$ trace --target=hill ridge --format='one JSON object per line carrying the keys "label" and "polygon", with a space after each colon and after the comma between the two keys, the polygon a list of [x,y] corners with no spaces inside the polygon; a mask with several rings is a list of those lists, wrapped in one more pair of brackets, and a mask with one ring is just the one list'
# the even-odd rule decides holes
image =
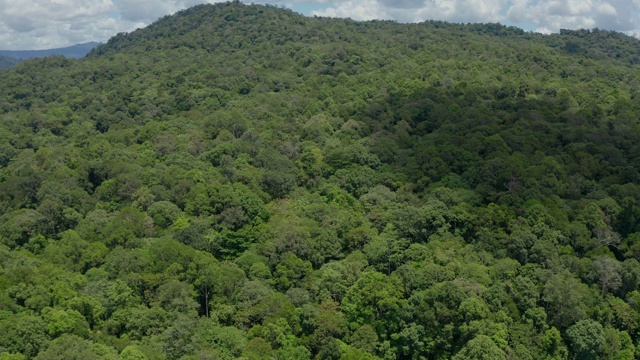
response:
{"label": "hill ridge", "polygon": [[[332,35],[323,33],[329,27],[321,24],[343,24],[360,33],[364,30],[371,35],[387,26],[396,26],[403,29],[403,36],[411,36],[407,30],[423,31],[427,29],[453,29],[475,34],[500,38],[509,37],[522,37],[527,40],[540,43],[561,50],[570,55],[582,55],[594,59],[611,58],[630,64],[640,63],[640,40],[618,32],[598,29],[562,30],[558,33],[546,35],[524,31],[516,27],[497,23],[479,24],[466,24],[429,20],[419,23],[400,23],[380,20],[360,21],[338,18],[307,17],[291,10],[271,5],[245,4],[231,0],[230,2],[198,5],[161,18],[143,29],[138,29],[130,33],[119,33],[101,46],[97,47],[91,52],[93,56],[125,49],[138,41],[151,41],[166,38],[167,42],[164,46],[172,47],[185,46],[189,48],[202,48],[213,50],[202,43],[172,43],[169,39],[176,39],[190,32],[203,30],[213,20],[225,18],[216,30],[222,30],[228,27],[246,25],[247,17],[269,16],[269,20],[290,21],[289,26],[302,26],[296,30],[298,37],[285,37],[283,41],[300,40],[306,37]],[[281,27],[280,31],[290,31]],[[610,45],[613,40],[618,45]],[[260,32],[253,28],[252,33]],[[145,50],[137,49],[139,53]],[[212,33],[213,29],[207,29]]]}

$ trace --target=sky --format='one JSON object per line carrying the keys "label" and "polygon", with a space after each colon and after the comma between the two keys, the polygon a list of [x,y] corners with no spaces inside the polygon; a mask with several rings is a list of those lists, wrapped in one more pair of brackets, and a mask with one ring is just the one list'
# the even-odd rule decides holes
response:
{"label": "sky", "polygon": [[[640,36],[640,0],[271,0],[267,1],[255,0],[246,3],[268,3],[289,8],[309,16],[343,17],[358,20],[382,19],[403,22],[418,22],[431,19],[458,22],[500,23],[519,27],[529,31],[548,33],[556,32],[560,29],[596,28],[619,31],[634,36]],[[63,47],[91,41],[105,42],[112,36],[120,32],[127,32],[146,26],[161,17],[198,4],[220,2],[220,0],[0,0],[0,50],[27,50]]]}

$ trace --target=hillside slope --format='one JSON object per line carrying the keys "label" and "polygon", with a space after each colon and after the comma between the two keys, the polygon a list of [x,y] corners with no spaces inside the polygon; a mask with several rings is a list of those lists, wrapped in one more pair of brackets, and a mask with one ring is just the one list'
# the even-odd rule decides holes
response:
{"label": "hillside slope", "polygon": [[549,37],[495,24],[360,22],[341,19],[308,18],[282,8],[234,3],[195,6],[128,34],[119,34],[80,60],[52,57],[26,61],[0,74],[0,265],[0,352],[40,359],[66,359],[76,353],[87,359],[541,359],[634,359],[640,332],[640,152],[638,39],[602,30],[566,31]]}

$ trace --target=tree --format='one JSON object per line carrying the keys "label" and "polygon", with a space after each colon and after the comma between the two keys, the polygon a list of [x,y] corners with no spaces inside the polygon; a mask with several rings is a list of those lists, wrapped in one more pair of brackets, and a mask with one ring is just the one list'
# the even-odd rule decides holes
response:
{"label": "tree", "polygon": [[6,352],[2,352],[1,354],[0,352],[0,360],[24,360],[26,359],[24,355],[20,354],[11,354]]}
{"label": "tree", "polygon": [[251,360],[259,360],[267,358],[273,353],[273,350],[269,344],[261,337],[255,337],[249,341],[243,351],[242,356],[247,358]]}
{"label": "tree", "polygon": [[355,323],[363,325],[368,324],[374,327],[378,334],[390,335],[396,331],[399,325],[400,313],[406,302],[402,297],[402,289],[400,283],[397,278],[387,276],[381,273],[373,271],[369,271],[364,273],[348,291],[342,301],[342,306],[349,321]]}
{"label": "tree", "polygon": [[168,358],[180,358],[193,350],[193,335],[195,332],[196,321],[191,316],[178,314],[170,327],[165,330],[161,336],[163,349]]}
{"label": "tree", "polygon": [[135,346],[130,345],[123,349],[121,353],[120,354],[120,360],[147,360],[148,358],[149,357],[145,356],[143,352]]}
{"label": "tree", "polygon": [[223,357],[234,358],[239,358],[247,345],[247,341],[245,332],[233,326],[221,326],[211,319],[200,318],[197,324],[197,328],[194,334],[193,342],[194,348],[199,349],[196,353],[206,349],[216,349],[219,355]]}
{"label": "tree", "polygon": [[165,229],[171,225],[182,213],[180,209],[174,204],[168,201],[160,201],[154,203],[149,206],[147,210],[147,214],[153,219],[155,225],[163,229]]}
{"label": "tree", "polygon": [[568,351],[564,343],[561,335],[557,328],[553,327],[546,331],[542,337],[543,354],[548,357],[555,359],[564,359],[568,357]]}
{"label": "tree", "polygon": [[275,287],[282,290],[288,289],[299,284],[304,277],[312,271],[312,267],[310,262],[302,260],[292,253],[288,253],[283,258],[281,262],[277,264],[273,276],[272,282]]}
{"label": "tree", "polygon": [[151,308],[141,305],[136,307],[123,309],[116,311],[105,323],[105,328],[109,330],[113,335],[121,336],[125,335],[128,339],[135,340],[141,340],[147,337],[160,335],[170,324],[170,314],[163,309],[155,306]]}
{"label": "tree", "polygon": [[213,257],[205,253],[197,253],[197,254],[190,266],[188,270],[188,274],[195,287],[198,291],[201,297],[202,305],[206,317],[209,318],[210,300],[214,292],[216,285],[217,278],[215,276],[219,269],[217,262]]}
{"label": "tree", "polygon": [[116,350],[103,345],[96,344],[88,340],[83,339],[77,336],[66,334],[52,341],[46,350],[39,353],[35,360],[114,360],[118,359]]}
{"label": "tree", "polygon": [[598,359],[606,342],[602,325],[599,323],[589,319],[585,319],[578,322],[569,328],[567,330],[567,339],[569,344],[570,354],[573,359],[583,359],[587,360],[592,359]]}
{"label": "tree", "polygon": [[619,289],[622,284],[622,275],[621,277],[622,266],[618,261],[607,256],[602,256],[593,260],[593,266],[598,280],[601,284],[601,293],[603,297],[607,289],[613,292]]}
{"label": "tree", "polygon": [[88,336],[89,332],[89,326],[83,315],[74,310],[60,310],[47,307],[42,310],[43,318],[47,324],[47,330],[50,336],[54,337],[54,338],[66,333],[84,337]]}
{"label": "tree", "polygon": [[375,330],[372,326],[366,324],[359,327],[351,334],[350,339],[350,345],[356,348],[361,349],[368,352],[374,355],[378,344],[378,336]]}
{"label": "tree", "polygon": [[549,317],[553,324],[559,328],[563,329],[586,317],[586,302],[588,291],[585,284],[583,284],[570,273],[566,270],[552,276],[544,286],[542,298],[545,302]]}
{"label": "tree", "polygon": [[186,315],[186,316],[193,315],[192,313],[197,309],[198,305],[194,298],[195,292],[193,286],[187,283],[176,281],[170,281],[158,287],[157,296],[157,304],[168,312],[174,312]]}
{"label": "tree", "polygon": [[485,335],[478,335],[477,337],[469,341],[453,358],[455,360],[461,360],[465,359],[476,360],[494,360],[507,359],[505,352],[496,345],[491,338]]}
{"label": "tree", "polygon": [[45,232],[44,226],[45,222],[45,217],[36,210],[28,209],[23,209],[15,212],[2,215],[2,226],[0,226],[0,233],[3,237],[6,245],[11,247],[23,245],[27,243],[29,239],[41,233]]}
{"label": "tree", "polygon": [[40,317],[23,313],[13,315],[0,320],[0,351],[6,351],[12,353],[20,353],[30,358],[35,357],[41,350],[45,348],[49,340],[46,323]]}

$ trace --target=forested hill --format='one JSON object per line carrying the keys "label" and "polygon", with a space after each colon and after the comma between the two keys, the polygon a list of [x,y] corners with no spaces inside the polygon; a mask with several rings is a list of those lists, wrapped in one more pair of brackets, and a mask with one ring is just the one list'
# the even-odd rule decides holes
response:
{"label": "forested hill", "polygon": [[18,60],[13,58],[0,55],[0,70],[4,69],[8,69],[14,66],[18,61]]}
{"label": "forested hill", "polygon": [[26,61],[0,73],[0,359],[345,359],[633,359],[640,355],[640,96],[639,41],[633,38],[603,30],[564,31],[549,37],[495,24],[361,22],[339,19],[307,18],[282,8],[229,3],[193,7],[131,33],[118,35],[79,61],[56,56]]}

